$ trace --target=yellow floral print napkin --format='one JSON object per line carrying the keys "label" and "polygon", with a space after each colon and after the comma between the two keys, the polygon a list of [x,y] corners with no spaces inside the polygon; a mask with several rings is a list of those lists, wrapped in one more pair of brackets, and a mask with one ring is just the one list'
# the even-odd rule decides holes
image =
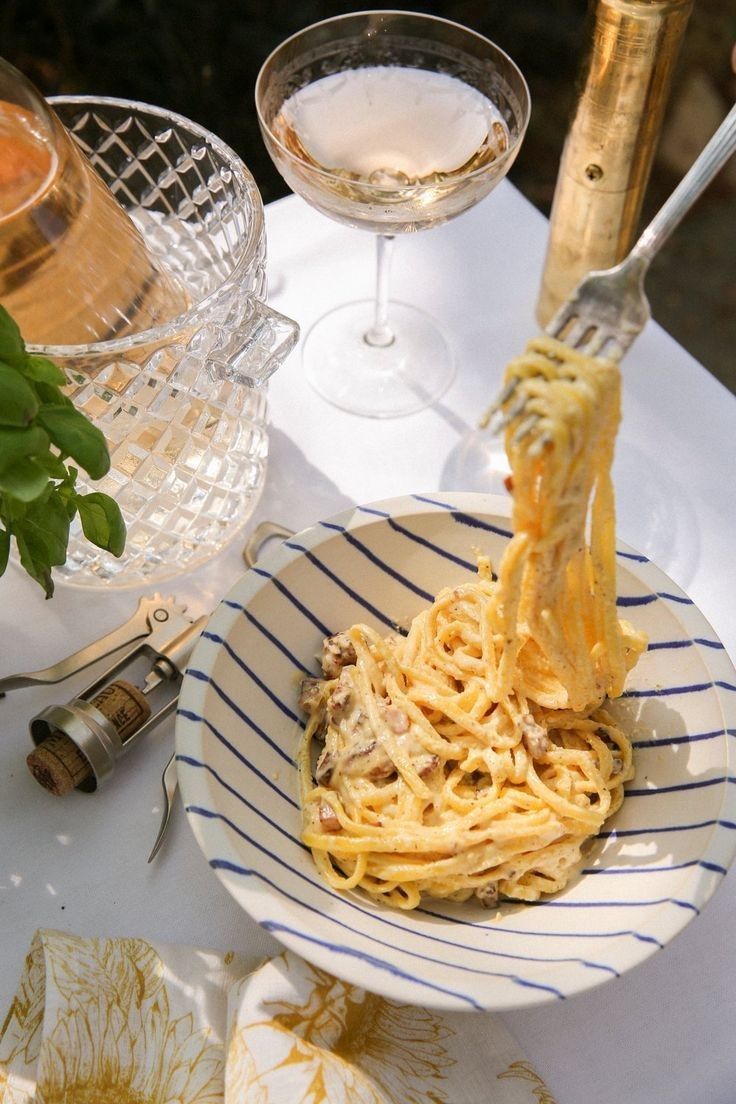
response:
{"label": "yellow floral print napkin", "polygon": [[499,1020],[487,1015],[436,1012],[383,999],[340,981],[288,952],[260,964],[240,956],[155,944],[132,938],[82,938],[54,931],[38,931],[28,954],[18,991],[0,1031],[0,1104],[321,1104],[555,1104],[552,1096]]}

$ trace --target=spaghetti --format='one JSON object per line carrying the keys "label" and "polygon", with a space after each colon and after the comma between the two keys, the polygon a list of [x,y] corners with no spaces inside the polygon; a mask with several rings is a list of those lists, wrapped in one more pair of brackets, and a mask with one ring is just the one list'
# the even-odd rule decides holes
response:
{"label": "spaghetti", "polygon": [[[431,607],[416,616],[406,636],[382,637],[367,625],[357,625],[324,641],[321,679],[304,680],[300,702],[310,716],[298,755],[304,838],[324,879],[336,889],[360,888],[387,904],[410,910],[424,895],[463,901],[474,895],[488,907],[504,897],[530,901],[563,888],[580,860],[582,845],[623,802],[623,783],[633,777],[631,744],[603,704],[621,694],[626,676],[647,643],[616,611],[614,503],[610,471],[619,415],[619,372],[614,363],[581,356],[559,342],[540,336],[507,369],[509,400],[506,445],[512,473],[514,534],[502,557],[496,581],[487,557],[479,557],[477,580],[442,590]],[[313,767],[314,740],[325,742]]]}

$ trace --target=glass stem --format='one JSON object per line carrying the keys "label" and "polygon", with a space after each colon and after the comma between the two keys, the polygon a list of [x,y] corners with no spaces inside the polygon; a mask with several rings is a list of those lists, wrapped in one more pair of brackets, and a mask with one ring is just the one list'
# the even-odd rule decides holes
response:
{"label": "glass stem", "polygon": [[372,327],[365,333],[364,338],[367,344],[377,347],[388,347],[394,342],[395,337],[388,323],[389,282],[391,259],[394,241],[394,235],[378,234],[376,241],[377,245],[376,264],[376,284],[374,310],[374,319]]}

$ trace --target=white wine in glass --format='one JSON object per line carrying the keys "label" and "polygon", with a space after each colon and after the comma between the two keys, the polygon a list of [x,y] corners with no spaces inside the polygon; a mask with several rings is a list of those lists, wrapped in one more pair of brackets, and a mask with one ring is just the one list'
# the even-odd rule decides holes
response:
{"label": "white wine in glass", "polygon": [[529,93],[522,74],[507,55],[484,37],[446,20],[410,12],[368,11],[329,19],[301,31],[280,45],[264,63],[256,83],[256,102],[264,140],[276,166],[292,189],[330,218],[377,234],[378,256],[375,299],[336,307],[311,327],[302,347],[306,374],[313,386],[334,405],[365,416],[390,417],[415,412],[437,400],[453,379],[454,368],[449,346],[432,319],[416,307],[388,301],[390,256],[394,235],[429,228],[458,215],[485,196],[507,172],[519,149],[529,117]]}

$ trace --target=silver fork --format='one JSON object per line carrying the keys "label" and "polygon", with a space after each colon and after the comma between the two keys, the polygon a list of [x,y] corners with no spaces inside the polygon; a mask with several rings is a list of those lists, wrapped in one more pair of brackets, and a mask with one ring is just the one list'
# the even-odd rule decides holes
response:
{"label": "silver fork", "polygon": [[[644,327],[650,316],[649,304],[644,291],[644,279],[651,261],[691,207],[736,149],[736,104],[731,110],[675,190],[641,235],[625,259],[610,269],[591,272],[579,284],[545,329],[548,335],[589,356],[602,355],[619,361]],[[496,433],[520,415],[524,405],[521,399],[507,407],[520,380],[513,376],[480,424]]]}

